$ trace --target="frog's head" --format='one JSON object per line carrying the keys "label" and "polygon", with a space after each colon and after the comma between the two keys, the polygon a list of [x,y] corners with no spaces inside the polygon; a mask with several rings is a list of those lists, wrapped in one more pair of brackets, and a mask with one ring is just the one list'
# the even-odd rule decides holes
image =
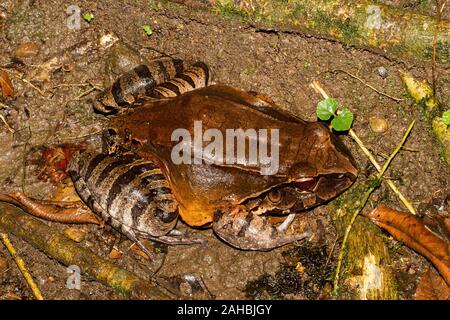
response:
{"label": "frog's head", "polygon": [[357,176],[357,170],[353,158],[347,149],[337,137],[325,126],[319,123],[308,123],[309,128],[307,136],[303,141],[299,141],[300,148],[295,160],[287,171],[287,182],[272,188],[259,197],[262,201],[258,208],[263,211],[289,211],[293,212],[303,210],[324,203],[338,195],[351,186]]}

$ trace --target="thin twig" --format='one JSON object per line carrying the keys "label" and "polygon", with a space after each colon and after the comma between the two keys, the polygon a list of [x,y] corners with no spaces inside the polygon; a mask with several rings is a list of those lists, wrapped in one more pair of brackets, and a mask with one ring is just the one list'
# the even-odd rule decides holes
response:
{"label": "thin twig", "polygon": [[199,279],[200,285],[201,285],[204,291],[206,291],[212,301],[213,300],[216,298],[216,295],[212,294],[212,293],[204,281],[203,277],[200,274]]}
{"label": "thin twig", "polygon": [[43,91],[39,88],[26,79],[22,78],[18,78],[22,81],[27,84],[40,93],[43,97],[48,98],[48,95],[47,97],[44,91]]}
{"label": "thin twig", "polygon": [[87,83],[89,82],[85,83],[81,83],[69,84],[65,83],[57,85],[52,87],[51,89],[54,89],[62,87],[82,87],[91,86],[91,83]]}
{"label": "thin twig", "polygon": [[357,76],[345,70],[341,69],[336,69],[331,72],[341,72],[346,74],[355,79],[359,81],[364,85],[368,87],[379,94],[389,98],[397,102],[400,102],[404,100],[404,99],[394,97],[379,90],[373,86],[369,84]]}
{"label": "thin twig", "polygon": [[92,87],[78,95],[78,96],[74,98],[74,100],[78,100],[92,92],[96,90],[102,91],[102,88],[91,82],[89,82],[89,85],[92,86]]}
{"label": "thin twig", "polygon": [[[13,69],[12,71],[13,71],[15,78],[16,78],[30,86],[34,89],[39,92],[39,94],[48,99],[50,98],[45,94],[45,92],[33,84],[28,80],[24,78],[24,74],[18,71]],[[3,70],[7,72],[8,72],[8,70],[3,68],[0,68]]]}
{"label": "thin twig", "polygon": [[[343,240],[340,250],[335,273],[334,282],[333,297],[337,299],[337,295],[339,287],[339,281],[340,273],[345,251],[347,246],[347,240],[355,220],[361,211],[364,207],[366,203],[373,191],[377,188],[379,184],[374,183],[365,193],[361,203],[355,211],[346,229]],[[415,121],[413,120],[408,127],[402,139],[386,161],[384,162],[383,166],[379,172],[377,176],[377,180],[381,181],[385,172],[393,159],[399,151],[409,135],[414,125]]]}
{"label": "thin twig", "polygon": [[9,124],[7,122],[4,116],[0,114],[0,118],[5,125],[8,130],[9,131],[14,134],[15,132],[15,130],[11,128]]}
{"label": "thin twig", "polygon": [[333,253],[336,245],[339,238],[339,235],[337,235],[334,241],[331,249],[329,255],[328,253],[327,259],[323,267],[322,266],[322,270],[326,270],[326,268]]}
{"label": "thin twig", "polygon": [[5,233],[0,233],[0,237],[2,238],[2,241],[16,263],[20,271],[24,277],[34,296],[37,300],[43,300],[43,297],[41,292],[39,288],[34,281],[32,277],[28,271],[24,262],[22,258],[18,255],[11,242],[7,234]]}
{"label": "thin twig", "polygon": [[[370,151],[366,148],[364,144],[359,138],[353,129],[349,129],[349,134],[354,140],[362,150],[366,156],[367,156],[379,173],[381,168],[381,167]],[[399,198],[405,206],[413,215],[417,215],[416,211],[407,198],[402,194],[391,180],[386,180],[387,183],[394,192]],[[329,98],[328,94],[323,89],[318,81],[314,81],[311,83],[311,87],[321,94],[325,99]]]}

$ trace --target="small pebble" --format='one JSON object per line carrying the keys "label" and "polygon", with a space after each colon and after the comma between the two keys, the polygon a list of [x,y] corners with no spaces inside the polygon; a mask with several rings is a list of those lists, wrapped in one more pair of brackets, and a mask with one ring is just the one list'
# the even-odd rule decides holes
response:
{"label": "small pebble", "polygon": [[[138,256],[143,258],[146,259],[150,259],[146,253],[140,249],[137,245],[133,244],[131,247],[131,251]],[[144,239],[142,242],[147,249],[151,252],[153,251],[152,246],[149,242]]]}
{"label": "small pebble", "polygon": [[382,66],[378,67],[377,71],[380,77],[384,79],[386,79],[388,76],[388,72],[386,68]]}
{"label": "small pebble", "polygon": [[113,44],[119,40],[119,38],[113,34],[111,33],[109,34],[102,35],[99,41],[100,45],[102,49],[106,49],[113,45]]}
{"label": "small pebble", "polygon": [[374,133],[383,133],[387,131],[389,126],[386,120],[381,118],[371,118],[369,121],[369,125],[371,129]]}
{"label": "small pebble", "polygon": [[85,231],[76,228],[68,227],[70,228],[66,228],[63,232],[67,237],[76,242],[80,242],[84,240],[86,233]]}
{"label": "small pebble", "polygon": [[15,52],[15,56],[18,58],[27,58],[34,57],[38,55],[40,51],[40,48],[38,44],[31,42],[27,42],[21,44],[16,47]]}

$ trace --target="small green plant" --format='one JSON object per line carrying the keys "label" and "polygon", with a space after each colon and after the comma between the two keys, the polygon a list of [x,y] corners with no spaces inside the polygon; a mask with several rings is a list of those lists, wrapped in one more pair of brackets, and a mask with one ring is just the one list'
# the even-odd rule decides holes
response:
{"label": "small green plant", "polygon": [[151,25],[146,24],[142,26],[142,27],[144,31],[147,36],[151,36],[153,33],[153,31],[151,27],[149,26]]}
{"label": "small green plant", "polygon": [[447,110],[443,113],[442,117],[442,121],[448,126],[450,126],[450,109],[448,110]]}
{"label": "small green plant", "polygon": [[319,102],[316,110],[317,116],[320,120],[327,121],[331,119],[331,126],[334,130],[339,131],[346,131],[350,129],[353,121],[353,113],[349,109],[342,106],[333,98],[328,98]]}
{"label": "small green plant", "polygon": [[250,76],[248,75],[252,75],[255,71],[255,69],[253,68],[245,68],[243,71],[244,74]]}
{"label": "small green plant", "polygon": [[83,15],[83,19],[87,22],[89,23],[94,19],[94,15],[90,12],[85,12]]}

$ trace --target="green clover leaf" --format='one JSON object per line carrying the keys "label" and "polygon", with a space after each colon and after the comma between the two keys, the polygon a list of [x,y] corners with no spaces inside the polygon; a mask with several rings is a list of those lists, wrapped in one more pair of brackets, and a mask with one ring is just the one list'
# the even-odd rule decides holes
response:
{"label": "green clover leaf", "polygon": [[337,116],[331,121],[331,125],[334,130],[339,131],[345,131],[349,130],[352,124],[353,120],[353,116],[352,112],[348,109],[347,108],[343,108],[341,112],[339,112]]}
{"label": "green clover leaf", "polygon": [[339,104],[336,100],[332,98],[328,98],[319,102],[317,106],[316,112],[319,119],[325,121],[329,120],[335,113],[339,106]]}
{"label": "green clover leaf", "polygon": [[446,125],[450,125],[450,108],[449,110],[445,111],[442,116],[443,123],[444,122]]}
{"label": "green clover leaf", "polygon": [[146,24],[142,26],[143,29],[147,36],[151,36],[153,33],[153,31],[151,27],[149,26],[151,25]]}
{"label": "green clover leaf", "polygon": [[94,19],[94,15],[90,12],[85,12],[83,15],[83,19],[87,22],[89,23]]}

